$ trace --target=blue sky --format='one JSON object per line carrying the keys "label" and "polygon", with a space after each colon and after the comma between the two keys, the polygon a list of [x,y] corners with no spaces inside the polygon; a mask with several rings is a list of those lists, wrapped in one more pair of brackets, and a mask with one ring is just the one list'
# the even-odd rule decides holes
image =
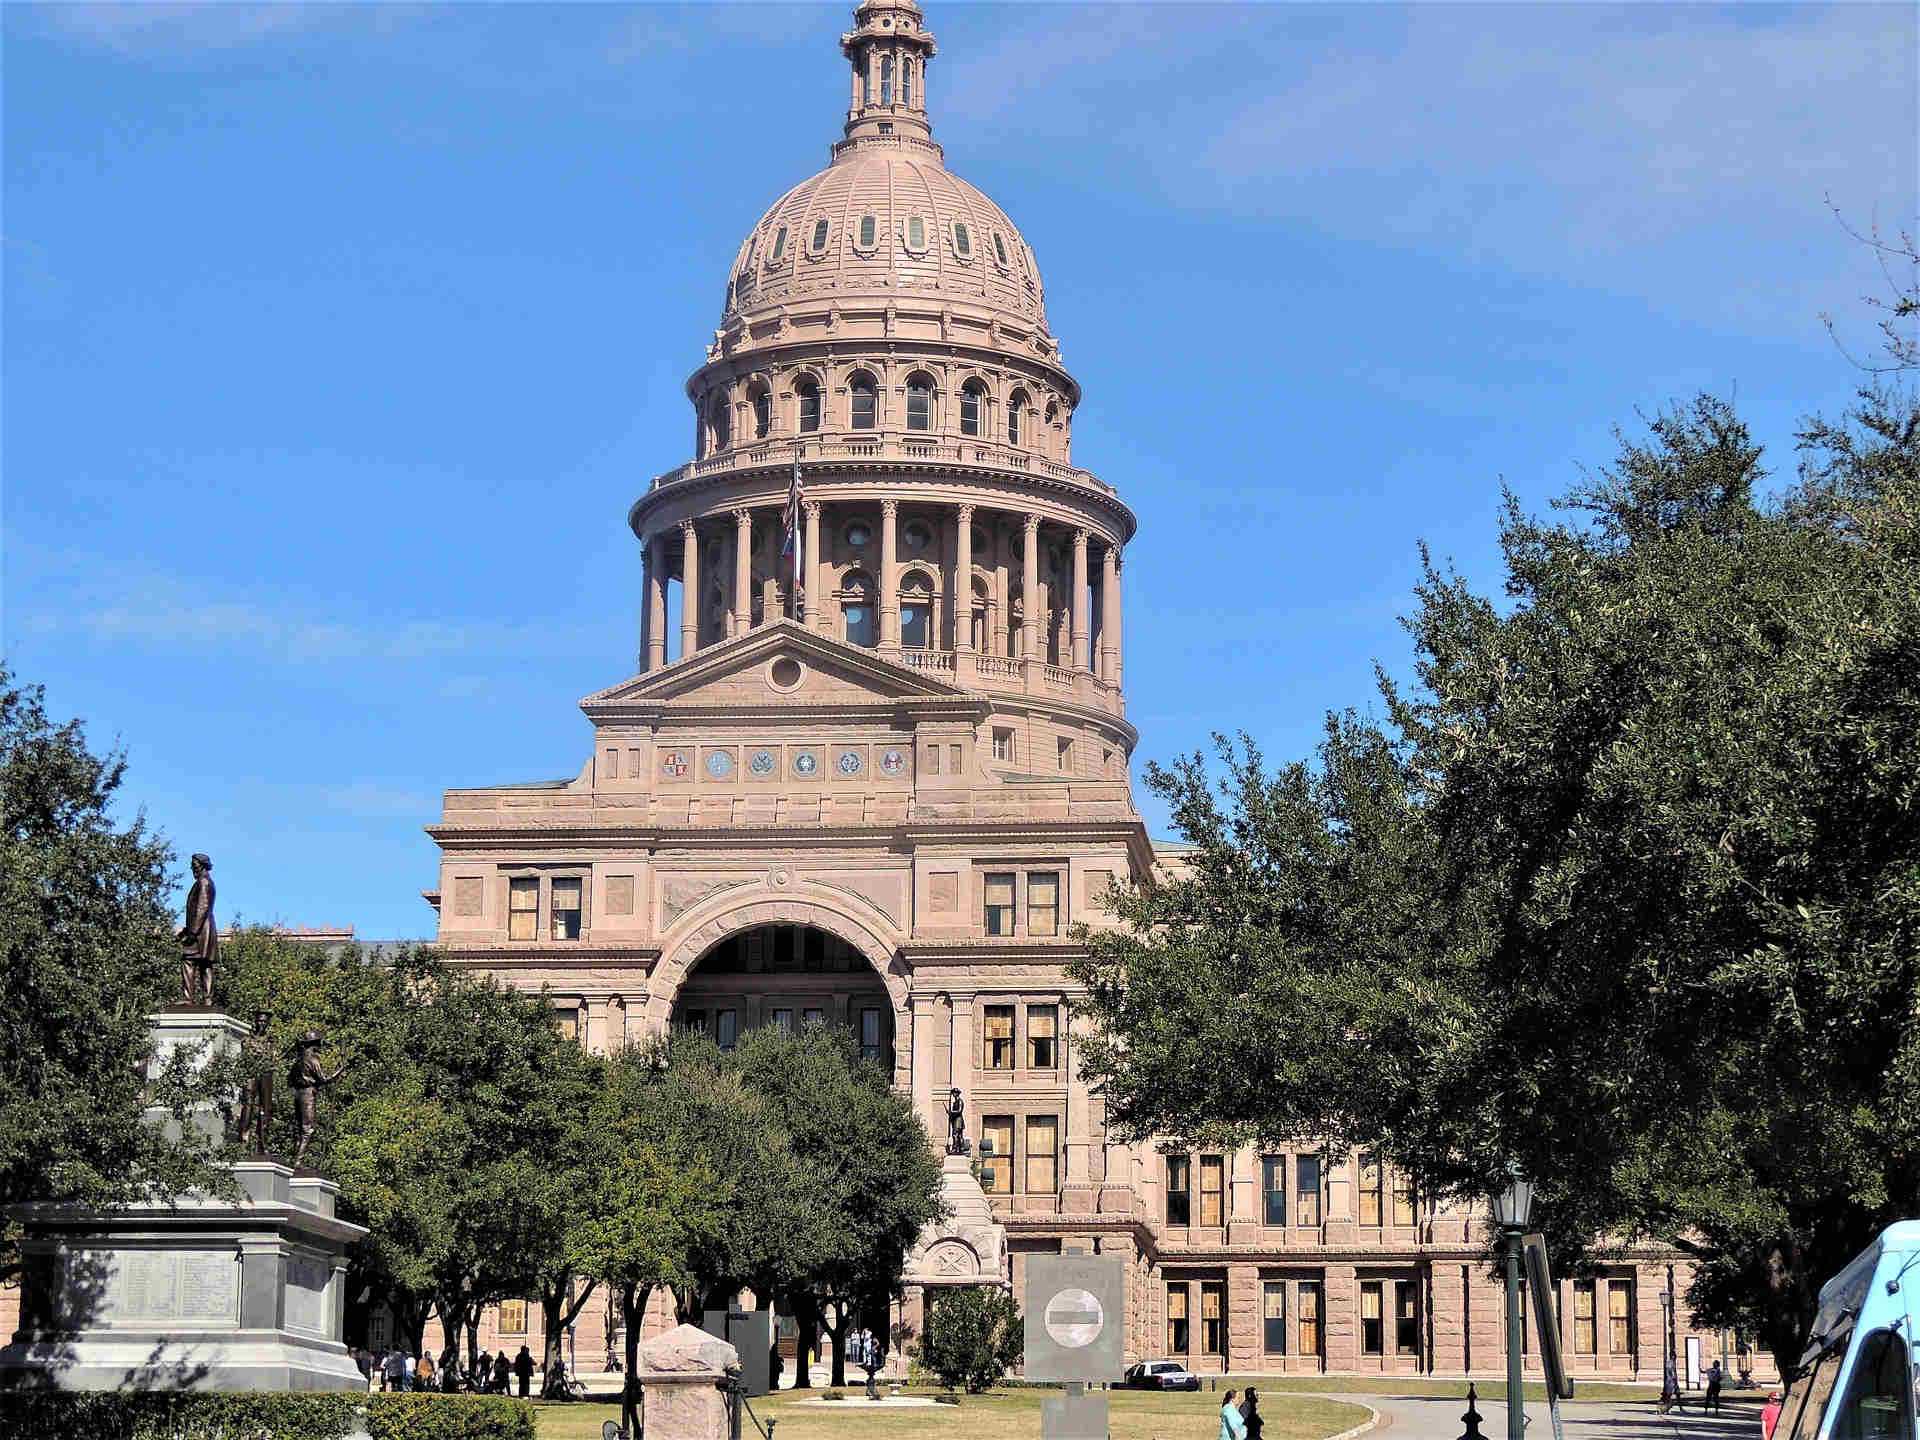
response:
{"label": "blue sky", "polygon": [[[363,937],[429,935],[436,854],[423,833],[444,787],[571,775],[588,751],[577,698],[631,673],[640,567],[622,515],[647,478],[687,458],[685,381],[718,317],[729,259],[762,208],[825,161],[844,107],[843,5],[148,5],[4,8],[4,650],[20,674],[131,757],[128,795],[185,850],[215,854],[226,917],[357,926]],[[1613,454],[1612,427],[1704,389],[1734,399],[1786,476],[1798,417],[1841,408],[1858,381],[1819,317],[1868,350],[1874,265],[1834,220],[1911,226],[1916,210],[1916,12],[1912,7],[932,4],[931,107],[950,164],[1016,217],[1042,262],[1052,324],[1084,389],[1074,457],[1120,487],[1142,524],[1127,565],[1128,680],[1142,760],[1194,748],[1214,729],[1246,728],[1278,758],[1310,750],[1326,708],[1370,703],[1372,662],[1406,668],[1405,611],[1422,540],[1490,589],[1499,583],[1493,525],[1503,480],[1536,507]]]}

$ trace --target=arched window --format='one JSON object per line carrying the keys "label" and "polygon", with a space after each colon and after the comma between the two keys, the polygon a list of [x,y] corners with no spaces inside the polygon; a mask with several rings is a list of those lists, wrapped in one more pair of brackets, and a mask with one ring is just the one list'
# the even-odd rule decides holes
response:
{"label": "arched window", "polygon": [[788,232],[788,227],[782,224],[777,230],[773,246],[768,258],[770,264],[779,262],[783,258]]}
{"label": "arched window", "polygon": [[1009,258],[1006,246],[1002,235],[996,231],[992,237],[994,246],[999,263],[1004,267],[1009,265]]}
{"label": "arched window", "polygon": [[982,419],[984,388],[978,380],[970,380],[963,386],[960,405],[961,430],[964,435],[979,436],[983,432]]}
{"label": "arched window", "polygon": [[860,248],[870,250],[874,248],[877,242],[877,217],[868,213],[860,218],[858,230],[858,244]]}
{"label": "arched window", "polygon": [[970,643],[975,650],[985,654],[988,650],[990,599],[988,586],[983,579],[976,577],[971,584],[970,626]]}
{"label": "arched window", "polygon": [[798,401],[798,429],[802,432],[819,431],[821,423],[821,409],[820,392],[816,383],[807,377],[796,381],[795,390]]}
{"label": "arched window", "polygon": [[923,216],[913,215],[908,218],[906,229],[906,240],[908,249],[917,253],[925,251],[926,243],[925,222]]}
{"label": "arched window", "polygon": [[891,57],[883,57],[881,63],[881,105],[892,105],[893,83],[893,61]]}
{"label": "arched window", "polygon": [[876,428],[876,387],[873,378],[864,372],[855,375],[850,383],[851,427],[857,430],[871,430]]}
{"label": "arched window", "polygon": [[1022,413],[1028,405],[1028,397],[1024,391],[1015,391],[1009,399],[1007,413],[1007,443],[1018,446],[1021,442],[1021,421]]}
{"label": "arched window", "polygon": [[916,374],[909,378],[906,389],[906,425],[909,430],[925,431],[932,429],[932,383],[925,374]]}
{"label": "arched window", "polygon": [[1059,409],[1056,403],[1050,401],[1045,410],[1045,421],[1047,434],[1042,438],[1057,451],[1059,447]]}
{"label": "arched window", "polygon": [[903,59],[901,69],[901,103],[908,106],[912,104],[912,94],[914,63],[911,59]]}
{"label": "arched window", "polygon": [[755,439],[765,438],[769,434],[771,418],[771,391],[763,385],[753,391],[752,400]]}
{"label": "arched window", "polygon": [[932,644],[933,626],[933,600],[931,583],[924,574],[916,572],[908,577],[901,589],[901,644],[909,648],[927,648]]}
{"label": "arched window", "polygon": [[875,647],[877,622],[874,601],[874,588],[871,579],[861,572],[856,571],[849,574],[842,588],[841,601],[844,638],[848,643],[868,648]]}
{"label": "arched window", "polygon": [[971,240],[969,230],[964,221],[955,220],[952,226],[953,243],[957,256],[965,260],[971,256]]}
{"label": "arched window", "polygon": [[823,252],[826,248],[830,227],[830,221],[824,217],[816,221],[812,232],[811,247],[812,251],[817,254]]}
{"label": "arched window", "polygon": [[724,449],[731,443],[730,408],[727,396],[723,394],[714,397],[709,406],[709,426],[710,453]]}

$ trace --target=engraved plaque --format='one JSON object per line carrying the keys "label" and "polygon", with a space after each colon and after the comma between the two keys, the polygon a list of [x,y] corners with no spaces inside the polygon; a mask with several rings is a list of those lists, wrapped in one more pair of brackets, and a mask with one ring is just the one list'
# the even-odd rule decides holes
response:
{"label": "engraved plaque", "polygon": [[631,875],[608,875],[606,883],[606,902],[608,915],[630,915],[634,913],[635,895],[635,877]]}
{"label": "engraved plaque", "polygon": [[289,1256],[286,1272],[285,1315],[288,1328],[322,1336],[327,1336],[328,1322],[327,1288],[332,1268],[320,1259],[295,1253]]}
{"label": "engraved plaque", "polygon": [[484,881],[482,877],[474,876],[456,877],[454,884],[454,914],[463,917],[480,915],[482,910],[483,889]]}
{"label": "engraved plaque", "polygon": [[937,871],[929,874],[929,904],[931,910],[939,912],[951,912],[958,909],[958,873],[949,871],[945,872]]}
{"label": "engraved plaque", "polygon": [[141,1328],[174,1324],[202,1328],[231,1328],[238,1325],[239,1258],[233,1251],[130,1250],[119,1252],[76,1252],[68,1258],[66,1291],[62,1308],[69,1320],[84,1325],[92,1313],[92,1323],[107,1328]]}
{"label": "engraved plaque", "polygon": [[179,1318],[183,1321],[203,1325],[237,1325],[239,1262],[233,1254],[190,1252],[179,1256]]}

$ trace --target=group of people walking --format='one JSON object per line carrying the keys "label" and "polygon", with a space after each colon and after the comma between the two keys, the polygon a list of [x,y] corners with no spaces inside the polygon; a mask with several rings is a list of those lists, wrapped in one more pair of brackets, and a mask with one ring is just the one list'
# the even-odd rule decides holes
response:
{"label": "group of people walking", "polygon": [[385,1392],[413,1392],[511,1394],[516,1380],[519,1397],[528,1397],[536,1365],[528,1346],[522,1345],[517,1355],[510,1358],[504,1348],[496,1355],[481,1351],[470,1371],[461,1365],[456,1351],[449,1347],[437,1358],[426,1350],[416,1356],[399,1347],[377,1352],[357,1349],[352,1352],[357,1366],[368,1381],[370,1390]]}
{"label": "group of people walking", "polygon": [[1265,1422],[1259,1413],[1257,1391],[1249,1386],[1243,1399],[1237,1404],[1235,1398],[1238,1392],[1231,1389],[1226,1392],[1220,1413],[1220,1427],[1218,1440],[1261,1440]]}

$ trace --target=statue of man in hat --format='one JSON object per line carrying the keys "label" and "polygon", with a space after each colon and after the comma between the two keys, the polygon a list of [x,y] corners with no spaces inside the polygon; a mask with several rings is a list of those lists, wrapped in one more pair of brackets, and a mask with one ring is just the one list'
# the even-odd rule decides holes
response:
{"label": "statue of man in hat", "polygon": [[248,1073],[244,1081],[235,1129],[237,1141],[250,1147],[250,1154],[264,1157],[268,1152],[268,1138],[273,1102],[274,1051],[269,1033],[269,1016],[260,1010],[254,1017],[253,1032],[243,1044]]}
{"label": "statue of man in hat", "polygon": [[177,937],[182,946],[182,1004],[189,1008],[209,1008],[213,1005],[214,973],[218,950],[217,926],[213,912],[215,893],[211,859],[205,853],[195,853],[191,858],[193,881],[187,898],[185,922]]}
{"label": "statue of man in hat", "polygon": [[320,1089],[337,1081],[346,1072],[344,1063],[329,1074],[316,1055],[323,1040],[317,1031],[309,1030],[298,1040],[296,1057],[290,1071],[289,1082],[293,1095],[298,1134],[293,1160],[294,1167],[299,1168],[317,1127],[317,1096]]}

